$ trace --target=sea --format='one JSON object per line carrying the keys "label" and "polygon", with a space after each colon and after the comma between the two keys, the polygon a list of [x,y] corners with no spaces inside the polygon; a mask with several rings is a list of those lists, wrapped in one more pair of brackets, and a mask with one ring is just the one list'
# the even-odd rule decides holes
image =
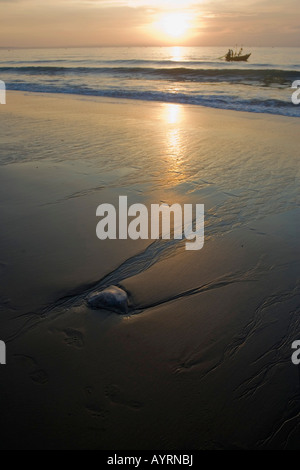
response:
{"label": "sea", "polygon": [[217,108],[300,117],[300,106],[292,103],[292,94],[296,91],[291,85],[300,78],[300,48],[244,47],[244,53],[252,52],[248,62],[226,62],[223,57],[231,46],[225,47],[177,47],[104,47],[82,48],[32,49],[0,49],[0,80],[4,81],[7,90],[20,90],[28,92],[51,93],[58,93],[174,103],[182,103]]}

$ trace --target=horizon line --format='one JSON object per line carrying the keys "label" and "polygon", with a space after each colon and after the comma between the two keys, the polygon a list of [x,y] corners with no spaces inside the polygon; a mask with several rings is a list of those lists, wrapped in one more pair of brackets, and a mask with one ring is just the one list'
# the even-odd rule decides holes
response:
{"label": "horizon line", "polygon": [[[133,48],[138,47],[153,48],[157,47],[158,48],[168,47],[172,48],[177,47],[187,48],[200,47],[223,47],[223,48],[240,46],[239,43],[234,46],[232,44],[222,45],[182,45],[178,44],[174,45],[138,45],[140,44],[132,45],[71,45],[44,46],[0,46],[0,50],[11,49],[56,49],[79,48]],[[248,45],[242,44],[242,47],[251,48],[277,48],[275,47],[284,48],[300,48],[300,45],[277,45]]]}

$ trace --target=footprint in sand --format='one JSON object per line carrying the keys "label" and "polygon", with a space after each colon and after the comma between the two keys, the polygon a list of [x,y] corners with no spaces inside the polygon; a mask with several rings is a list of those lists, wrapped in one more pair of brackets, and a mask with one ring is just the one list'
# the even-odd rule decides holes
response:
{"label": "footprint in sand", "polygon": [[20,364],[28,368],[29,370],[29,376],[32,381],[38,384],[42,385],[47,383],[49,379],[48,380],[48,375],[46,371],[40,368],[38,364],[35,360],[35,359],[30,356],[23,355],[19,354],[21,355],[14,355],[13,358],[15,362]]}
{"label": "footprint in sand", "polygon": [[109,410],[104,409],[106,408],[98,407],[97,405],[95,406],[88,406],[87,405],[86,410],[92,418],[100,419],[102,420],[108,417],[109,413]]}
{"label": "footprint in sand", "polygon": [[46,372],[42,369],[38,369],[40,370],[36,370],[31,373],[30,374],[30,378],[35,382],[40,384],[44,384],[48,382],[48,376]]}
{"label": "footprint in sand", "polygon": [[[94,394],[92,387],[86,387],[85,391],[89,404],[84,408],[92,420],[94,420],[95,425],[92,429],[96,431],[100,431],[105,432],[107,427],[107,420],[110,415],[110,410],[98,403],[97,402],[98,395]],[[92,396],[95,395],[95,398]]]}
{"label": "footprint in sand", "polygon": [[67,328],[63,330],[61,330],[57,328],[49,328],[49,332],[52,334],[57,334],[62,335],[64,336],[63,341],[69,346],[71,346],[79,349],[83,347],[84,347],[84,334],[80,331],[73,328]]}
{"label": "footprint in sand", "polygon": [[84,335],[79,331],[74,329],[68,328],[64,330],[63,329],[64,336],[65,334],[65,340],[64,338],[65,343],[76,348],[82,348],[84,345]]}
{"label": "footprint in sand", "polygon": [[143,405],[139,401],[133,400],[127,396],[120,390],[118,386],[114,384],[111,384],[106,387],[105,392],[106,397],[113,403],[116,404],[124,405],[130,408],[136,409],[140,409]]}

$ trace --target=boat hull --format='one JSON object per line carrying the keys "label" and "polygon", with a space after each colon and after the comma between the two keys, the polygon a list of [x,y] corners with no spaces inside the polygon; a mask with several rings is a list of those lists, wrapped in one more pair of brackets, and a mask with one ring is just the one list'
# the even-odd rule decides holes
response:
{"label": "boat hull", "polygon": [[239,62],[240,61],[247,61],[248,59],[251,55],[251,54],[252,53],[241,56],[235,56],[228,58],[230,57],[226,57],[226,61],[230,62],[232,61],[236,62],[235,61]]}

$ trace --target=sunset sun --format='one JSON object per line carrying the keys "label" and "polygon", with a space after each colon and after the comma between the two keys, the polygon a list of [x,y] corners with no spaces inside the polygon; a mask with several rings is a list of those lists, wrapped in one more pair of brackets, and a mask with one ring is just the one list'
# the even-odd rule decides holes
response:
{"label": "sunset sun", "polygon": [[158,24],[159,28],[163,33],[171,38],[183,38],[187,32],[189,28],[189,21],[187,15],[179,13],[170,13],[172,14],[167,14],[163,16]]}

